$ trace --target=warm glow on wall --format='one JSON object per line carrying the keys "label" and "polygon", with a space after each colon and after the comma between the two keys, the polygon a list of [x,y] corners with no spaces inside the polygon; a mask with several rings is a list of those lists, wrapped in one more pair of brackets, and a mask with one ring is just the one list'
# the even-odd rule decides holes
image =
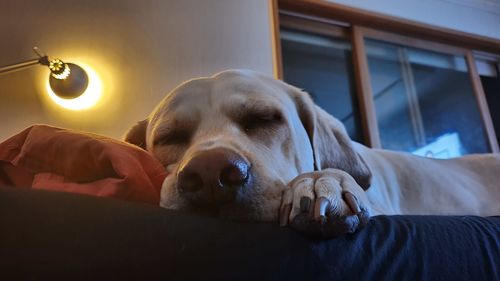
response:
{"label": "warm glow on wall", "polygon": [[64,108],[77,111],[89,109],[97,105],[101,99],[102,95],[102,83],[101,79],[96,71],[86,64],[81,62],[74,62],[83,68],[87,74],[89,79],[87,88],[84,93],[77,97],[72,99],[67,99],[57,96],[51,88],[48,80],[46,80],[45,88],[50,99],[58,105]]}

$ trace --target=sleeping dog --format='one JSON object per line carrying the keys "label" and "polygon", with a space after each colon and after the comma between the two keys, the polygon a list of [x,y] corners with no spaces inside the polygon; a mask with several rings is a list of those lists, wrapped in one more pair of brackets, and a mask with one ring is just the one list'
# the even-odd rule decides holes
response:
{"label": "sleeping dog", "polygon": [[146,120],[140,122],[129,130],[124,139],[149,151],[171,172],[164,182],[161,193],[161,206],[170,209],[200,212],[227,218],[263,221],[279,221],[282,226],[289,225],[296,229],[312,235],[331,237],[353,232],[366,225],[371,215],[418,214],[453,215],[500,215],[500,156],[493,154],[473,155],[447,160],[425,158],[406,153],[369,148],[350,140],[343,125],[336,119],[314,104],[308,94],[288,84],[248,70],[228,70],[207,78],[194,79],[183,83],[166,96]]}

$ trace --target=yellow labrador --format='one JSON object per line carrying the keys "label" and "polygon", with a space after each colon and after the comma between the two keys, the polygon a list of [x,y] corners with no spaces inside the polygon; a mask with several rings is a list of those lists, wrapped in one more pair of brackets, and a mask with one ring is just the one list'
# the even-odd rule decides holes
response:
{"label": "yellow labrador", "polygon": [[500,215],[500,156],[491,154],[475,155],[448,160],[429,159],[409,154],[368,148],[350,140],[342,124],[336,119],[314,104],[308,95],[295,87],[251,71],[243,70],[228,70],[209,78],[194,79],[184,83],[169,93],[146,120],[140,122],[129,131],[125,139],[150,151],[170,172],[163,185],[161,196],[161,206],[171,209],[210,213],[221,217],[267,221],[276,221],[310,234],[331,237],[353,232],[367,224],[370,215],[387,214]]}

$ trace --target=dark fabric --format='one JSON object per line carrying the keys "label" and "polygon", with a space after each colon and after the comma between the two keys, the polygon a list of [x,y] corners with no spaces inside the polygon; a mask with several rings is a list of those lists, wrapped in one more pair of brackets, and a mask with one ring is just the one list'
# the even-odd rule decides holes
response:
{"label": "dark fabric", "polygon": [[80,195],[40,191],[0,188],[0,280],[52,280],[64,278],[68,280],[249,280],[494,280],[500,280],[500,217],[481,218],[468,216],[458,217],[430,216],[380,216],[373,218],[367,228],[355,234],[329,241],[311,240],[287,228],[283,228],[271,223],[238,223],[174,212],[148,205]]}

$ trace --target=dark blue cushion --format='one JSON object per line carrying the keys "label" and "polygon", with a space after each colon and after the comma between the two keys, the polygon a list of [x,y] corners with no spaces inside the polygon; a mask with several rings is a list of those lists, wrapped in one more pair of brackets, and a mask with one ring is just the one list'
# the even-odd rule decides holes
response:
{"label": "dark blue cushion", "polygon": [[355,234],[332,240],[312,240],[287,228],[281,228],[273,223],[238,223],[168,211],[158,207],[78,195],[4,188],[0,192],[0,280],[52,280],[64,278],[68,280],[94,280],[98,279],[119,280],[341,280],[500,280],[500,217],[446,216],[375,216],[366,228]]}

